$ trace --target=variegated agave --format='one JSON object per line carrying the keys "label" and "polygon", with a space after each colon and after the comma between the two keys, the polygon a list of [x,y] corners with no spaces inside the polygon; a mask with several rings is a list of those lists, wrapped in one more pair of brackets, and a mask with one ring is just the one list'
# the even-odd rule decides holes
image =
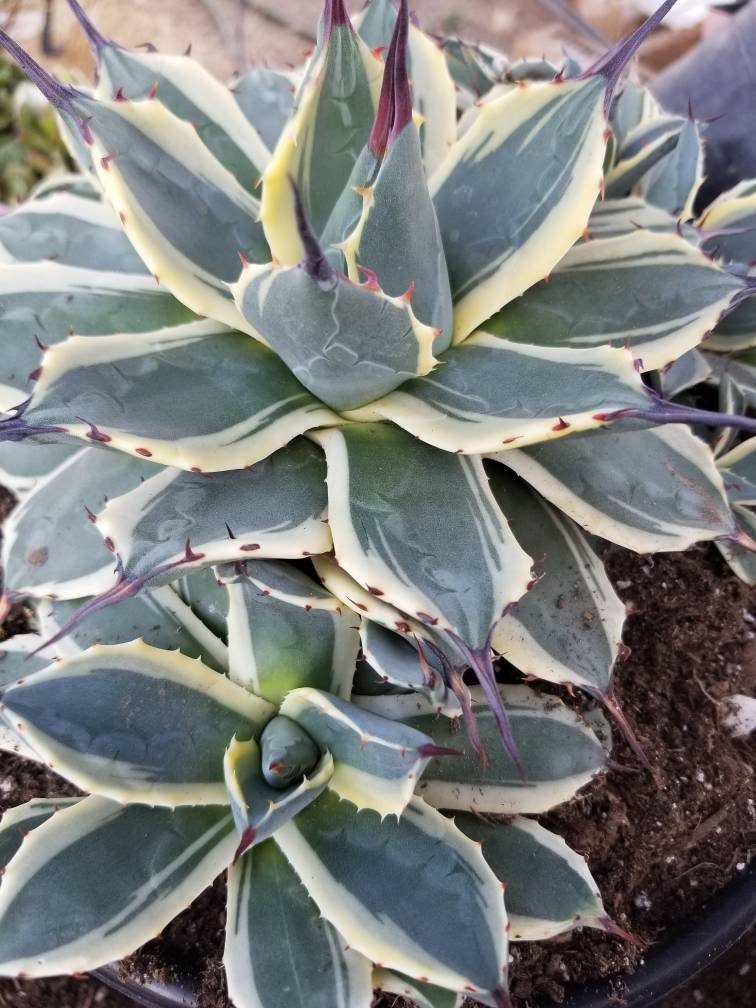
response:
{"label": "variegated agave", "polygon": [[[531,677],[580,686],[609,703],[625,613],[584,530],[639,552],[683,549],[702,539],[751,541],[735,520],[712,452],[685,423],[754,427],[747,417],[715,415],[660,398],[649,382],[694,349],[725,312],[743,311],[752,283],[702,254],[700,229],[679,227],[666,210],[687,216],[696,181],[664,121],[650,128],[633,87],[614,97],[626,61],[674,1],[587,72],[558,73],[541,62],[510,67],[499,54],[448,39],[441,47],[409,22],[407,5],[373,0],[354,32],[342,2],[328,0],[315,53],[301,75],[254,70],[228,92],[188,58],[131,52],[103,38],[71,0],[99,59],[95,95],[57,84],[5,35],[1,40],[55,105],[85,175],[49,185],[0,224],[2,328],[0,466],[23,498],[5,530],[5,600],[35,599],[40,634],[4,647],[6,744],[47,762],[91,795],[65,809],[39,801],[9,814],[0,838],[8,865],[0,894],[0,972],[38,975],[93,968],[148,939],[230,863],[229,983],[237,1007],[289,1005],[296,985],[318,1004],[368,1008],[372,983],[434,1006],[455,1004],[466,991],[487,1003],[506,1005],[507,938],[549,937],[581,923],[612,930],[583,861],[532,821],[490,822],[468,813],[537,813],[568,798],[605,764],[598,739],[557,700],[495,682],[494,651]],[[284,931],[294,953],[280,956]]]}

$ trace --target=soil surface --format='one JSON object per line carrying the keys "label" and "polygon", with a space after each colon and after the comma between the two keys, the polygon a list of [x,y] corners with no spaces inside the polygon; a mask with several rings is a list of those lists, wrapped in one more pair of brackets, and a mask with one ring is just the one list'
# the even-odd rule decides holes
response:
{"label": "soil surface", "polygon": [[[586,858],[600,886],[608,913],[642,943],[653,944],[743,869],[754,834],[754,742],[733,739],[724,723],[728,695],[751,692],[756,684],[756,594],[731,575],[713,547],[695,548],[682,555],[636,556],[611,546],[605,553],[608,570],[630,613],[625,638],[631,652],[616,670],[616,695],[653,769],[647,771],[617,732],[612,770],[570,804],[541,818],[545,825],[558,832]],[[638,966],[643,950],[595,931],[583,931],[562,942],[513,944],[512,987],[516,1008],[560,1002],[569,983],[614,976],[617,997],[621,997],[624,976]],[[172,979],[191,973],[198,977],[201,1008],[228,1008],[221,958],[225,909],[223,881],[219,881],[150,943],[122,965],[124,974]],[[57,981],[40,984],[0,981],[0,1008],[122,1008],[124,1001],[82,981]],[[0,776],[0,811],[37,795],[71,793],[70,787],[51,774],[17,758],[3,755]],[[724,972],[738,996],[731,1004],[747,1008],[743,992],[751,960],[746,946],[738,951],[738,964]],[[695,981],[689,991],[674,995],[664,1008],[688,1008],[702,1003],[706,980]],[[729,1008],[725,984],[716,980],[716,1008]],[[13,613],[14,629],[23,629],[24,612]]]}

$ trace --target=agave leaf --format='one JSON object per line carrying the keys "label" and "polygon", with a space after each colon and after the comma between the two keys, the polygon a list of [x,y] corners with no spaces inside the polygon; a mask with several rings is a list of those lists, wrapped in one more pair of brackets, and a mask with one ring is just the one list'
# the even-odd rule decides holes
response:
{"label": "agave leaf", "polygon": [[233,303],[228,287],[240,274],[239,252],[252,261],[263,262],[269,256],[258,218],[260,205],[203,144],[193,126],[177,118],[157,101],[97,102],[81,99],[78,104],[94,138],[94,163],[101,186],[121,217],[124,229],[143,261],[176,297],[194,311],[252,333]]}
{"label": "agave leaf", "polygon": [[326,504],[324,460],[317,447],[297,438],[294,442],[247,470],[225,473],[207,474],[167,470],[125,495],[110,500],[97,517],[97,528],[104,537],[110,539],[121,561],[122,576],[134,591],[158,577],[166,584],[193,567],[256,556],[294,558],[323,552],[331,547],[330,531],[322,519]]}
{"label": "agave leaf", "polygon": [[7,442],[0,442],[0,484],[18,496],[22,496],[31,491],[41,478],[45,477],[82,448],[79,443],[53,444],[36,444],[29,442]]}
{"label": "agave leaf", "polygon": [[598,194],[605,146],[603,106],[605,91],[603,80],[593,77],[577,82],[535,83],[520,87],[483,106],[480,116],[470,130],[457,142],[430,181],[446,253],[455,308],[455,343],[462,340],[501,307],[549,273],[583,231]]}
{"label": "agave leaf", "polygon": [[[245,335],[206,319],[153,333],[117,335],[98,339],[75,336],[47,350],[43,357],[40,377],[14,428],[36,431],[35,436],[91,439],[94,427],[98,438],[114,448],[182,469],[209,472],[244,468],[262,460],[313,426],[334,424],[338,417],[314,399],[293,377],[273,352]],[[190,384],[192,396],[184,394]]]}
{"label": "agave leaf", "polygon": [[704,353],[704,357],[711,370],[710,381],[714,384],[718,385],[723,377],[728,376],[742,393],[748,406],[756,409],[756,349],[749,349],[732,356],[724,357],[717,354]]}
{"label": "agave leaf", "polygon": [[103,506],[108,497],[128,492],[140,484],[141,479],[160,470],[149,462],[93,448],[84,448],[43,479],[12,514],[5,527],[3,547],[4,589],[7,595],[76,599],[103,590],[112,581],[114,560],[94,525],[87,517],[86,507],[93,512]]}
{"label": "agave leaf", "polygon": [[510,941],[544,941],[580,926],[604,928],[608,920],[597,887],[584,858],[572,851],[562,839],[531,820],[519,816],[505,823],[491,823],[471,814],[455,815],[455,824],[465,835],[482,844],[483,856],[505,888],[505,898],[510,924]]}
{"label": "agave leaf", "polygon": [[511,64],[504,54],[487,44],[466,42],[462,38],[445,36],[438,40],[446,60],[449,72],[459,91],[463,96],[462,104],[467,105],[471,99],[480,99],[486,95],[494,85],[502,79]]}
{"label": "agave leaf", "polygon": [[252,125],[267,148],[272,151],[278,142],[287,123],[293,114],[295,97],[295,85],[293,75],[263,67],[255,67],[240,76],[234,83],[231,90],[243,114]]}
{"label": "agave leaf", "polygon": [[[93,795],[60,812],[33,831],[5,871],[0,902],[0,940],[3,951],[0,975],[39,977],[88,971],[124,956],[153,937],[210,884],[232,859],[236,839],[231,815],[226,808],[190,807],[172,810],[135,805],[124,806]],[[71,914],[71,906],[78,908],[74,919]]]}
{"label": "agave leaf", "polygon": [[481,330],[440,357],[441,365],[432,374],[405,382],[402,387],[361,410],[348,413],[349,419],[364,420],[383,418],[391,421],[426,443],[447,452],[473,455],[551,440],[604,425],[610,412],[619,409],[647,409],[653,405],[633,364],[632,353],[607,346],[584,349],[527,346]]}
{"label": "agave leaf", "polygon": [[26,836],[49,819],[56,812],[77,803],[81,799],[75,798],[63,798],[41,799],[37,798],[22,805],[7,809],[0,820],[0,868],[4,869],[20,849]]}
{"label": "agave leaf", "polygon": [[[756,298],[750,297],[722,319],[706,342],[706,349],[728,353],[756,348]],[[752,274],[756,278],[756,270]]]}
{"label": "agave leaf", "polygon": [[589,532],[637,552],[676,551],[687,549],[691,544],[733,534],[733,524],[722,481],[709,448],[683,426],[619,432],[595,432],[564,440],[557,445],[546,443],[521,450],[501,452],[494,458],[513,469],[554,505]]}
{"label": "agave leaf", "polygon": [[188,573],[172,582],[171,586],[193,615],[209,628],[215,636],[227,645],[228,639],[228,631],[227,624],[229,607],[227,593],[220,582],[215,568],[204,568]]}
{"label": "agave leaf", "polygon": [[439,716],[426,699],[418,696],[361,697],[358,704],[378,716],[398,719],[429,735],[437,747],[458,749],[463,755],[432,759],[417,786],[417,795],[436,808],[505,815],[541,813],[572,798],[579,790],[606,767],[606,752],[596,736],[582,719],[553,696],[543,696],[526,686],[498,686],[506,708],[522,765],[523,774],[499,744],[496,720],[482,692],[472,687],[473,711],[488,761],[484,764],[456,720]]}
{"label": "agave leaf", "polygon": [[[43,657],[39,652],[44,643],[42,637],[35,633],[16,635],[0,643],[0,687],[4,687],[14,682],[21,680],[39,670],[47,667],[53,655]],[[0,721],[0,750],[16,754],[32,761],[39,761],[40,757],[10,722]]]}
{"label": "agave leaf", "polygon": [[52,656],[45,656],[37,653],[43,643],[43,638],[36,633],[16,634],[0,643],[0,686],[4,687],[49,666]]}
{"label": "agave leaf", "polygon": [[318,797],[333,778],[334,762],[329,752],[324,754],[315,768],[300,781],[285,789],[272,788],[265,780],[262,769],[260,745],[253,739],[243,741],[233,738],[224,756],[224,774],[227,792],[240,840],[236,855],[237,859],[248,849],[269,839],[285,823]]}
{"label": "agave leaf", "polygon": [[693,216],[693,204],[704,177],[703,142],[698,124],[693,118],[685,120],[680,131],[677,143],[672,151],[654,165],[641,181],[640,192],[650,204],[664,209],[676,216],[688,219]]}
{"label": "agave leaf", "polygon": [[117,217],[107,203],[65,192],[27,201],[0,219],[0,260],[3,264],[49,260],[59,264],[93,270],[138,274],[148,272],[123,232]]}
{"label": "agave leaf", "polygon": [[234,564],[223,565],[217,569],[218,578],[223,585],[232,582],[241,574],[257,589],[260,597],[268,597],[291,606],[306,610],[307,612],[318,611],[339,613],[342,607],[339,600],[332,594],[293,564],[268,560],[246,560],[241,570]]}
{"label": "agave leaf", "polygon": [[303,244],[296,225],[296,211],[291,179],[301,194],[306,214],[316,234],[321,234],[337,201],[348,182],[357,158],[365,147],[375,114],[383,66],[355,33],[341,0],[327,0],[322,34],[296,101],[294,114],[281,135],[263,179],[261,218],[273,256],[285,266],[295,265],[303,258]]}
{"label": "agave leaf", "polygon": [[501,991],[505,987],[507,954],[506,918],[500,885],[487,866],[478,847],[466,839],[448,820],[416,798],[408,805],[400,819],[382,818],[375,811],[360,811],[328,790],[277,833],[276,842],[306,887],[322,915],[342,934],[350,947],[383,966],[458,991]]}
{"label": "agave leaf", "polygon": [[333,756],[335,766],[329,787],[359,808],[373,809],[383,816],[392,815],[401,816],[430,757],[430,751],[435,748],[429,736],[397,722],[382,718],[324,692],[310,688],[302,688],[291,691],[280,706],[280,714],[296,722],[324,750]]}
{"label": "agave leaf", "polygon": [[[435,363],[432,350],[435,337],[434,329],[418,320],[405,297],[390,297],[370,283],[355,284],[329,267],[316,245],[316,257],[293,267],[270,266],[246,268],[233,290],[237,305],[249,324],[263,336],[301,384],[333,409],[344,410],[362,406],[398,387],[409,378],[429,372]],[[373,338],[376,331],[381,331],[381,340]]]}
{"label": "agave leaf", "polygon": [[313,563],[317,573],[325,586],[344,606],[354,613],[356,618],[362,617],[373,621],[379,625],[403,634],[413,634],[422,639],[427,633],[427,629],[421,622],[410,618],[404,613],[356,581],[332,559],[327,556],[313,557]]}
{"label": "agave leaf", "polygon": [[345,260],[348,276],[355,284],[364,276],[374,274],[383,291],[391,297],[405,296],[419,320],[437,330],[433,344],[434,352],[444,351],[450,345],[452,333],[452,307],[448,276],[438,224],[426,183],[418,129],[413,121],[407,66],[408,9],[405,1],[402,7],[388,52],[382,90],[376,120],[367,145],[357,162],[347,187],[336,205],[323,235],[324,244],[337,246],[337,267]]}
{"label": "agave leaf", "polygon": [[606,346],[629,347],[643,370],[660,369],[698,345],[741,291],[742,281],[722,270],[706,256],[677,235],[639,232],[585,242],[573,247],[546,282],[534,286],[524,297],[507,306],[485,325],[485,331],[515,342],[551,347],[582,348]]}
{"label": "agave leaf", "polygon": [[[153,805],[222,804],[226,801],[223,767],[224,752],[234,734],[258,736],[275,709],[200,663],[177,652],[165,652],[138,641],[120,645],[95,645],[83,654],[67,658],[3,690],[4,716],[44,760],[82,789],[125,803],[142,802]],[[81,690],[86,692],[87,703],[81,704]]]}
{"label": "agave leaf", "polygon": [[756,185],[753,180],[742,182],[720,196],[704,211],[697,224],[702,233],[715,232],[704,241],[704,247],[707,252],[714,254],[728,262],[750,263],[754,255],[754,233],[753,229],[756,225]]}
{"label": "agave leaf", "polygon": [[[716,546],[737,577],[749,585],[756,585],[756,552],[735,541],[729,539],[717,541]],[[750,508],[734,504],[733,513],[738,531],[752,541],[756,540],[756,513]]]}
{"label": "agave leaf", "polygon": [[[455,87],[444,52],[438,43],[418,28],[415,24],[410,24],[408,35],[408,55],[409,77],[412,83],[412,105],[421,117],[420,138],[426,172],[430,175],[441,163],[456,139],[456,98]],[[363,13],[355,18],[355,25],[365,43],[372,49],[389,47],[397,18],[397,12],[392,0],[373,0]]]}
{"label": "agave leaf", "polygon": [[723,476],[728,497],[731,502],[743,505],[756,505],[756,438],[750,438],[737,445],[725,454],[720,456],[717,461],[717,465]]}
{"label": "agave leaf", "polygon": [[372,1000],[371,966],[368,960],[351,950],[338,932],[326,921],[274,841],[259,846],[228,870],[228,907],[224,961],[230,996],[236,1008],[370,1008]]}
{"label": "agave leaf", "polygon": [[[719,382],[718,393],[718,404],[720,413],[745,415],[748,407],[746,395],[734,379],[728,374],[724,374]],[[734,427],[724,427],[717,430],[711,442],[712,452],[718,460],[717,464],[720,469],[727,468],[722,466],[719,457],[728,452],[736,443],[739,439],[740,431]],[[741,492],[749,493],[747,486],[743,481],[743,477],[733,476],[729,480],[725,476],[728,498],[731,502],[739,496]]]}
{"label": "agave leaf", "polygon": [[598,202],[594,207],[588,220],[587,231],[591,239],[605,239],[634,233],[640,230],[672,234],[677,232],[679,222],[666,211],[654,206],[637,196],[631,196],[620,199],[608,199]]}
{"label": "agave leaf", "polygon": [[609,581],[601,561],[591,547],[587,538],[571,520],[550,506],[531,488],[502,465],[491,468],[491,487],[518,540],[529,553],[538,558],[536,569],[541,576],[514,608],[498,624],[492,640],[495,649],[524,673],[552,682],[579,684],[602,694],[608,693],[613,668],[620,649],[626,609]]}
{"label": "agave leaf", "polygon": [[650,170],[676,148],[686,122],[683,118],[675,116],[661,116],[642,122],[628,133],[625,139],[618,147],[613,166],[606,175],[606,193],[609,198],[620,198],[628,195]]}
{"label": "agave leaf", "polygon": [[[232,680],[278,706],[290,690],[306,686],[312,686],[348,699],[350,695],[359,639],[352,614],[339,612],[334,609],[313,607],[311,603],[292,602],[273,596],[267,588],[260,589],[243,568],[241,572],[222,575],[229,597],[228,631],[229,635],[230,672]],[[257,564],[253,561],[246,566],[254,571]],[[302,591],[307,591],[298,581],[295,587]],[[318,586],[311,582],[313,594]]]}
{"label": "agave leaf", "polygon": [[[200,658],[205,665],[222,673],[228,670],[228,656],[225,644],[196,616],[170,584],[145,592],[137,598],[125,599],[116,607],[99,611],[77,626],[54,646],[59,656],[75,656],[95,644],[120,644],[140,640],[153,647],[168,651],[177,650],[190,658]],[[43,601],[38,605],[37,613],[43,640],[56,635],[74,615],[82,601]]]}
{"label": "agave leaf", "polygon": [[667,399],[671,399],[690,388],[706,380],[711,373],[711,369],[706,359],[699,350],[693,349],[682,355],[667,368],[663,370],[659,376],[662,394]]}
{"label": "agave leaf", "polygon": [[426,697],[438,711],[454,717],[459,711],[459,704],[450,692],[445,680],[443,662],[432,646],[421,637],[411,642],[406,637],[391,631],[371,620],[363,619],[360,633],[364,658],[382,682],[421,694]]}
{"label": "agave leaf", "polygon": [[253,126],[241,111],[228,88],[219,83],[201,64],[187,55],[173,55],[147,50],[131,50],[103,37],[89,19],[77,0],[69,0],[69,4],[87,36],[97,63],[97,85],[94,96],[105,101],[156,99],[176,116],[192,125],[203,143],[221,164],[249,191],[255,188],[270,157],[269,151]]}
{"label": "agave leaf", "polygon": [[654,121],[663,115],[660,106],[650,91],[628,79],[623,82],[621,90],[612,103],[609,119],[611,128],[615,138],[618,150],[626,142],[628,137],[638,126]]}
{"label": "agave leaf", "polygon": [[[456,635],[471,649],[486,649],[491,629],[506,605],[523,595],[530,577],[530,559],[518,546],[492,496],[480,460],[437,452],[388,424],[360,424],[313,434],[325,450],[328,466],[329,520],[339,565],[367,591],[440,632]],[[467,515],[469,524],[460,526],[455,516],[453,529],[449,527],[450,516]]]}
{"label": "agave leaf", "polygon": [[181,325],[195,320],[195,316],[149,276],[97,271],[45,262],[7,265],[0,272],[0,309],[3,319],[0,361],[0,410],[8,410],[16,406],[30,394],[40,357],[40,343],[47,346],[63,341],[72,331],[80,335],[101,335],[155,331],[167,326]]}
{"label": "agave leaf", "polygon": [[455,992],[446,990],[420,981],[412,980],[397,973],[380,968],[373,971],[373,983],[374,987],[386,993],[393,994],[412,1002],[419,1008],[462,1008],[464,996]]}

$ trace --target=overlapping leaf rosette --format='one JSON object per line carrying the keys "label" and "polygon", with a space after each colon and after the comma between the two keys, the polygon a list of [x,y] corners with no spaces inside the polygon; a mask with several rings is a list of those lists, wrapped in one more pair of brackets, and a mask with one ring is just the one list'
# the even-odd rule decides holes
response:
{"label": "overlapping leaf rosette", "polygon": [[[719,321],[748,309],[752,282],[697,247],[713,236],[628,193],[657,165],[686,177],[662,126],[638,141],[642,102],[631,87],[614,97],[625,63],[672,3],[587,72],[557,73],[541,62],[510,66],[501,55],[448,39],[442,47],[409,21],[407,5],[374,0],[354,29],[341,2],[327,2],[316,49],[302,73],[253,70],[228,91],[188,58],[127,50],[103,37],[71,0],[99,61],[94,95],[56,83],[4,34],[1,40],[55,105],[84,173],[46,184],[31,201],[1,220],[0,467],[21,498],[4,531],[4,601],[32,600],[40,632],[2,646],[4,745],[45,762],[90,796],[70,802],[38,801],[8,813],[0,829],[5,872],[0,891],[0,973],[38,976],[88,970],[125,955],[153,936],[224,869],[230,871],[226,972],[236,1008],[290,1006],[296,990],[307,990],[308,1004],[368,1008],[374,985],[440,1008],[470,995],[490,1005],[507,1005],[507,939],[547,938],[581,924],[612,930],[584,861],[528,818],[566,800],[606,765],[605,749],[592,730],[556,698],[496,682],[496,654],[530,677],[580,686],[615,710],[610,677],[621,647],[624,612],[595,550],[594,535],[640,552],[684,549],[701,539],[751,545],[734,514],[710,447],[685,425],[691,421],[745,429],[754,423],[661,398],[659,385]],[[669,145],[650,166],[646,148]]]}

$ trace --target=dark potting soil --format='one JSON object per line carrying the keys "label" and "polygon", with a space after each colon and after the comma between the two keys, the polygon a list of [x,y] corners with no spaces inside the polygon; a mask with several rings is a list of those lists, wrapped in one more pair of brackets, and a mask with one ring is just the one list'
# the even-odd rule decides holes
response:
{"label": "dark potting soil", "polygon": [[[695,548],[682,555],[637,556],[610,546],[605,557],[609,572],[630,613],[625,638],[631,653],[616,668],[616,697],[639,738],[653,771],[645,770],[617,732],[611,772],[588,787],[575,801],[541,819],[588,859],[610,915],[642,943],[656,943],[743,868],[755,828],[754,741],[734,740],[724,723],[728,695],[753,692],[756,676],[756,594],[733,577],[713,547]],[[124,976],[173,980],[189,973],[197,979],[201,1008],[228,1008],[222,965],[225,884],[220,879],[162,933],[121,965]],[[612,977],[618,997],[622,995],[623,977],[642,962],[643,950],[594,931],[583,931],[553,942],[513,944],[511,981],[516,1008],[561,1001],[568,983]],[[31,982],[0,981],[0,1008],[121,1008],[126,1002],[82,980]],[[31,763],[3,754],[0,758],[0,810],[41,795],[73,793],[63,781]],[[747,1008],[753,977],[736,969],[730,988],[717,984],[716,1008]],[[705,995],[694,985],[687,994],[675,995],[664,1008],[692,1008]],[[12,614],[11,633],[25,629],[23,610]],[[378,1002],[383,1008],[401,1008],[393,996]]]}

